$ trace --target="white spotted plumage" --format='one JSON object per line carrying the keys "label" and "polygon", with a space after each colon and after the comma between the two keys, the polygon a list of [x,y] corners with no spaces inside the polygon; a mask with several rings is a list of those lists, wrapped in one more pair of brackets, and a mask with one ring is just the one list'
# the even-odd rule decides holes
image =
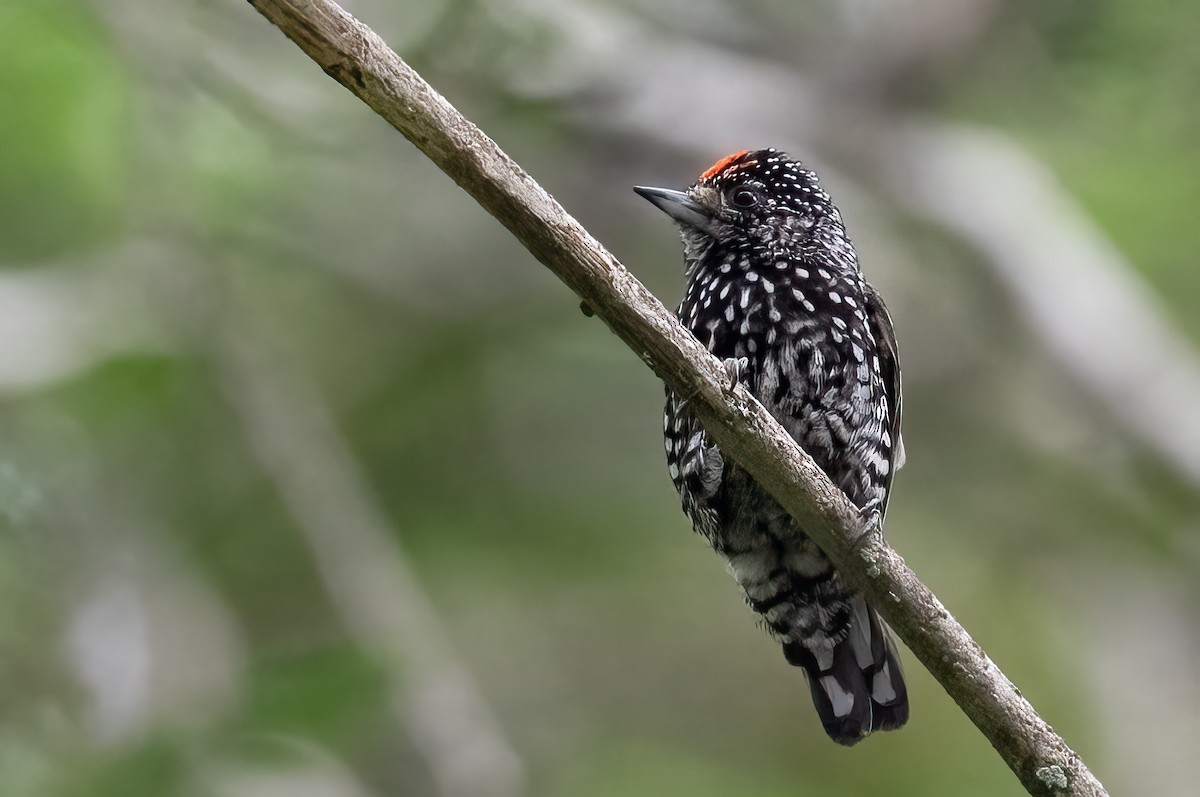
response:
{"label": "white spotted plumage", "polygon": [[[859,508],[884,515],[899,452],[900,387],[894,332],[883,302],[863,278],[840,214],[811,171],[777,150],[759,150],[723,158],[686,192],[689,214],[676,215],[684,245],[687,285],[679,317],[719,359],[747,359],[739,378]],[[747,600],[782,645],[789,662],[805,668],[821,720],[833,740],[850,745],[873,730],[900,727],[908,717],[907,698],[897,656],[889,635],[865,599],[841,579],[829,560],[767,493],[736,465],[727,462],[677,395],[668,390],[666,413],[668,468],[692,523],[726,559]]]}

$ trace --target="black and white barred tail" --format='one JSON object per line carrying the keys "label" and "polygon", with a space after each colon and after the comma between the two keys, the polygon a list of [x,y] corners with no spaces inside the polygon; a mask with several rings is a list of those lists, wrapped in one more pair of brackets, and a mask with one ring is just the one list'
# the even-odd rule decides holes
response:
{"label": "black and white barred tail", "polygon": [[[827,734],[838,744],[853,745],[874,731],[898,729],[909,719],[907,691],[895,644],[889,632],[863,594],[850,589],[822,551],[795,524],[775,502],[767,500],[755,514],[759,522],[754,533],[743,536],[719,536],[712,540],[715,549],[726,559],[730,573],[740,585],[748,605],[760,616],[765,627],[782,645],[787,662],[804,670],[818,715]],[[736,495],[753,489],[739,468],[727,484]]]}
{"label": "black and white barred tail", "polygon": [[874,731],[897,729],[904,725],[909,715],[907,691],[894,641],[874,610],[869,607],[861,595],[852,598],[853,609],[846,638],[829,648],[814,651],[800,642],[787,642],[782,647],[789,663],[804,669],[816,709],[825,730],[832,740],[842,745],[853,745]]}

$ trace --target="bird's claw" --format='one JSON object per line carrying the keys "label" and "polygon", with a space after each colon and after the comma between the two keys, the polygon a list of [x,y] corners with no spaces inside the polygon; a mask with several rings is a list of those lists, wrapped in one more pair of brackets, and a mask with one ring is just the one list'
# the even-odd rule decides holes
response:
{"label": "bird's claw", "polygon": [[861,549],[867,542],[870,537],[877,535],[882,539],[882,528],[883,516],[880,510],[882,500],[878,498],[871,500],[860,509],[858,515],[860,523],[857,536],[852,546],[853,552]]}
{"label": "bird's claw", "polygon": [[722,362],[724,369],[729,377],[729,383],[728,392],[732,393],[740,383],[749,366],[749,362],[748,358],[743,356],[735,358],[725,358]]}

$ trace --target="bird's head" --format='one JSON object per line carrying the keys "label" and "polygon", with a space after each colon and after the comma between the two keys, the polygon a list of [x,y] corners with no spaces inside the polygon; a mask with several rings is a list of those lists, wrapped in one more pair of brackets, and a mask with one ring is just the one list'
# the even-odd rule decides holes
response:
{"label": "bird's head", "polygon": [[722,158],[701,174],[697,181],[685,191],[662,188],[638,186],[634,190],[670,216],[679,227],[689,261],[699,257],[714,244],[749,247],[786,246],[808,240],[812,229],[823,219],[836,213],[828,196],[820,186],[816,174],[786,154],[772,148],[755,151],[743,150]]}

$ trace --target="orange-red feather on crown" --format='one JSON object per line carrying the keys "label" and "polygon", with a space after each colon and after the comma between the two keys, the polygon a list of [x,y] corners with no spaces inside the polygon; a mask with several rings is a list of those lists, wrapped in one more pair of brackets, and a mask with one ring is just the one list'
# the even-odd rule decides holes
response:
{"label": "orange-red feather on crown", "polygon": [[735,166],[740,166],[746,164],[746,157],[751,154],[749,150],[741,150],[722,158],[701,174],[699,179],[702,181],[713,179]]}

